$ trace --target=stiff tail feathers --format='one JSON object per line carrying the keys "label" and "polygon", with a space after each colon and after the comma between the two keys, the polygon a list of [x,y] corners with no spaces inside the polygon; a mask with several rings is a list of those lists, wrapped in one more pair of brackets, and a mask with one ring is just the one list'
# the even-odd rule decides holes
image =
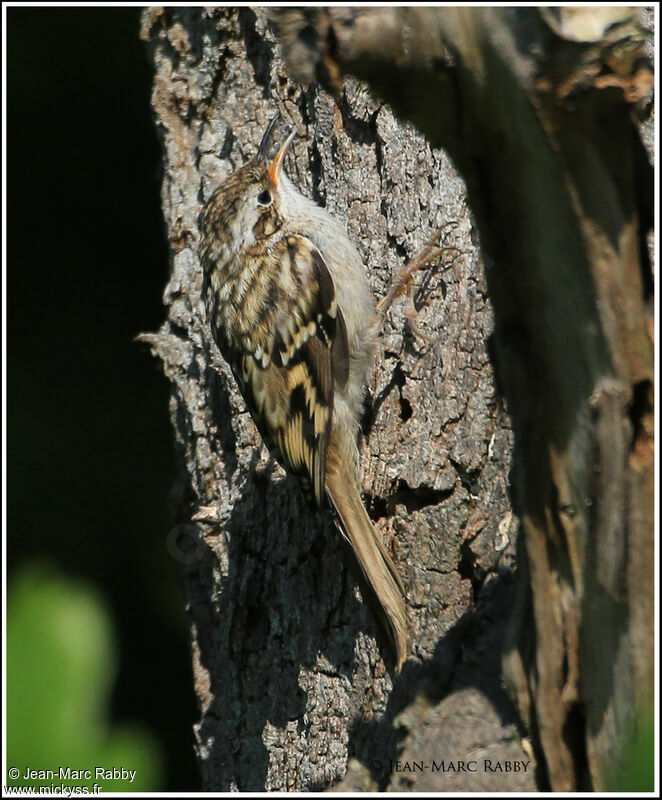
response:
{"label": "stiff tail feathers", "polygon": [[385,546],[378,531],[374,527],[364,507],[359,494],[358,487],[348,482],[346,478],[334,471],[326,473],[326,486],[328,494],[342,524],[342,531],[351,545],[367,581],[376,595],[384,615],[386,626],[395,646],[396,660],[396,667],[399,672],[407,655],[408,628],[404,587],[396,567]]}

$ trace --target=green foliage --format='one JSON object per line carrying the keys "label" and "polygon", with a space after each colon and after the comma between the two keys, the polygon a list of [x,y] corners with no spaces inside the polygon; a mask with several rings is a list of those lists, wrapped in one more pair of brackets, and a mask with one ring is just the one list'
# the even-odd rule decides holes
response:
{"label": "green foliage", "polygon": [[[32,566],[22,569],[9,587],[7,606],[7,764],[20,770],[20,777],[14,781],[7,775],[8,784],[16,786],[64,785],[92,787],[95,782],[104,792],[157,791],[162,781],[160,755],[156,741],[146,731],[125,725],[111,726],[108,718],[110,694],[116,667],[116,652],[109,616],[102,601],[92,589],[68,579],[45,566]],[[124,777],[112,779],[97,774],[96,768],[125,770]],[[59,768],[92,772],[76,781],[70,774],[58,772]],[[26,769],[54,771],[29,779],[24,779]],[[128,770],[135,771],[135,777],[129,781]]]}
{"label": "green foliage", "polygon": [[621,762],[615,770],[609,783],[608,791],[623,793],[630,792],[653,792],[655,772],[654,759],[655,746],[654,717],[652,709],[647,718],[641,720],[636,732],[630,738],[625,746]]}

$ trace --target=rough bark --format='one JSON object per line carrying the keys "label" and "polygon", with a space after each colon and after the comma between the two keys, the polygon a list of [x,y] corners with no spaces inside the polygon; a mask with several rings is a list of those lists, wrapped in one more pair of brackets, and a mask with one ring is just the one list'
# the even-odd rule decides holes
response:
{"label": "rough bark", "polygon": [[[336,99],[314,83],[304,88],[290,78],[263,9],[166,9],[145,11],[142,32],[155,62],[153,105],[164,158],[162,202],[172,259],[164,300],[168,317],[159,331],[146,337],[172,385],[171,414],[181,467],[173,496],[174,528],[168,544],[179,562],[190,617],[195,687],[201,707],[195,738],[205,788],[217,790],[311,790],[331,787],[345,776],[349,759],[368,786],[397,787],[402,776],[390,766],[397,757],[466,761],[472,752],[529,762],[526,774],[491,776],[492,789],[534,788],[533,760],[522,751],[515,715],[500,683],[499,647],[514,599],[514,538],[518,525],[508,498],[512,437],[508,417],[496,391],[487,349],[493,323],[474,226],[465,201],[465,187],[447,157],[354,78],[338,82]],[[363,603],[353,563],[332,524],[318,530],[294,480],[280,470],[261,443],[227,368],[210,343],[200,302],[197,217],[202,204],[219,181],[254,154],[264,129],[276,110],[306,133],[294,141],[285,169],[301,190],[343,220],[363,256],[376,297],[383,297],[395,275],[437,229],[448,223],[446,244],[454,246],[416,280],[417,325],[431,341],[412,335],[400,299],[389,313],[369,389],[362,446],[363,489],[370,513],[387,538],[406,585],[412,630],[411,655],[399,677],[388,670],[388,651],[371,609]],[[429,724],[454,731],[454,738],[419,747],[417,737]],[[435,787],[454,787],[453,776],[437,772]],[[485,788],[484,774],[468,778],[464,788]]]}
{"label": "rough bark", "polygon": [[652,173],[637,127],[650,102],[653,68],[639,9],[607,8],[510,9],[346,8],[282,9],[274,12],[290,74],[304,81],[316,79],[339,94],[347,72],[364,80],[403,117],[414,121],[435,146],[445,146],[466,182],[487,265],[487,284],[495,316],[493,362],[512,420],[515,439],[512,492],[514,509],[522,521],[519,601],[505,663],[518,708],[541,753],[553,790],[605,789],[626,739],[651,712],[653,664],[653,405],[652,280],[646,237],[652,224]]}

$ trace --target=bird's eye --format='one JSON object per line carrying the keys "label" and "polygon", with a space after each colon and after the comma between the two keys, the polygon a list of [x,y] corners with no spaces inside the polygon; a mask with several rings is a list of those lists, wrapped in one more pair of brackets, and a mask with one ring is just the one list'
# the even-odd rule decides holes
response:
{"label": "bird's eye", "polygon": [[258,194],[257,199],[258,205],[263,206],[269,206],[272,202],[272,198],[271,194],[268,190],[264,190]]}

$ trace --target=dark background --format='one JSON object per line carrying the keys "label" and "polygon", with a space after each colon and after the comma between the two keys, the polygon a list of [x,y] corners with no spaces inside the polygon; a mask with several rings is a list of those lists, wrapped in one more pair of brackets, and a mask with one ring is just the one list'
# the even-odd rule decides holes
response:
{"label": "dark background", "polygon": [[92,582],[106,599],[118,637],[120,665],[112,702],[112,720],[138,721],[159,738],[167,768],[164,790],[199,790],[191,727],[197,716],[192,688],[187,625],[175,562],[167,552],[168,496],[174,461],[168,414],[168,388],[156,361],[133,338],[142,331],[156,330],[162,319],[161,292],[167,276],[168,260],[159,203],[160,153],[150,111],[151,69],[145,44],[138,40],[140,8],[11,8],[7,10],[8,436],[8,578],[25,561],[43,560],[66,574]]}

